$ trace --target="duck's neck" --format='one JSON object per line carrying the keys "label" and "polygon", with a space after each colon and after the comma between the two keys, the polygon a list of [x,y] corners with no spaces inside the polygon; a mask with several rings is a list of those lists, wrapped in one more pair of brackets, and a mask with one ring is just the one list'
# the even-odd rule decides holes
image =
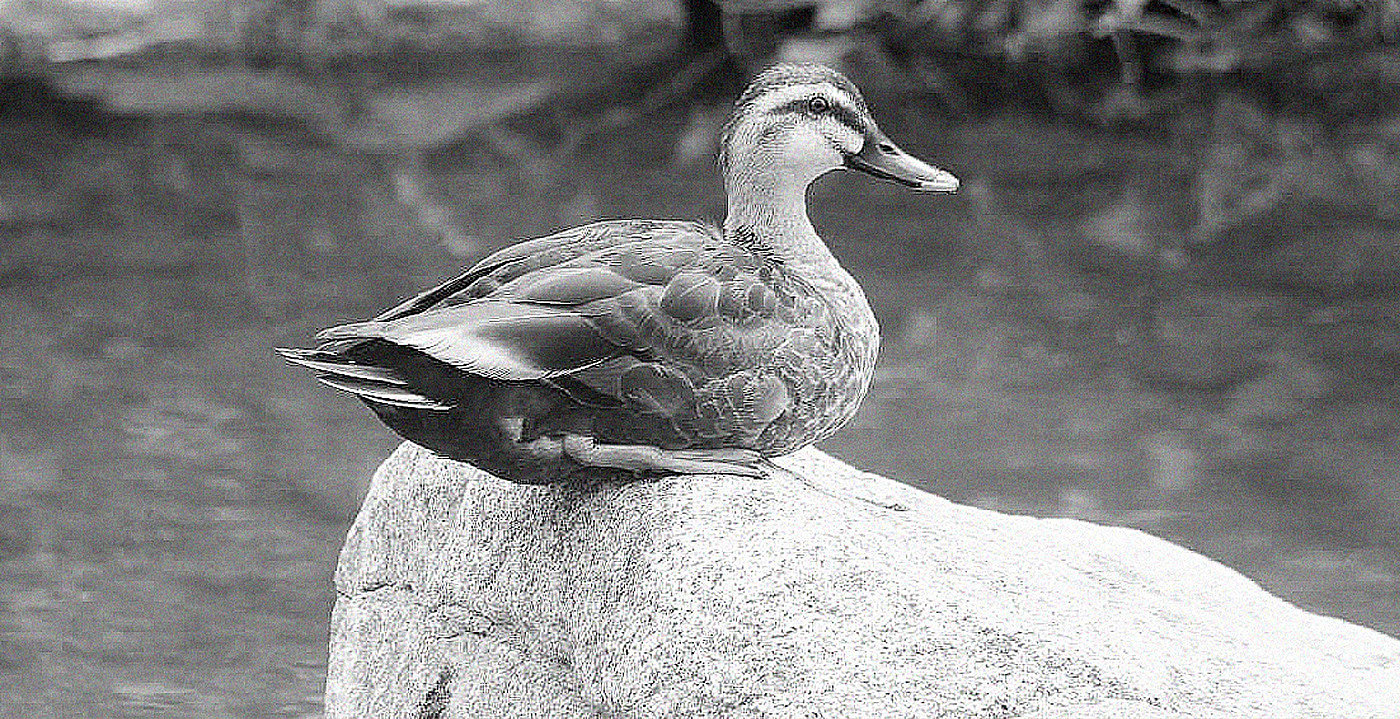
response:
{"label": "duck's neck", "polygon": [[741,169],[727,178],[728,211],[724,226],[726,236],[747,247],[756,253],[778,262],[803,275],[818,277],[840,266],[817,234],[807,214],[806,191],[809,181],[784,177],[780,174]]}
{"label": "duck's neck", "polygon": [[865,365],[873,365],[875,348],[878,343],[878,329],[872,312],[860,286],[839,263],[817,234],[807,214],[805,196],[810,180],[785,179],[782,175],[766,176],[755,171],[730,173],[726,181],[728,197],[728,213],[724,224],[725,236],[758,255],[781,264],[784,268],[819,290],[822,296],[835,305],[843,321],[850,324],[857,334],[869,338],[867,350],[862,350]]}

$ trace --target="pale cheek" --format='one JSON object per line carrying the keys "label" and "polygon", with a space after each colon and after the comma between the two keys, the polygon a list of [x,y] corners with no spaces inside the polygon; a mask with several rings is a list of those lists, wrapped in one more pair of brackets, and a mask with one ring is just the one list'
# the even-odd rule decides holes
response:
{"label": "pale cheek", "polygon": [[788,140],[783,152],[786,163],[795,170],[806,176],[813,177],[840,166],[842,162],[841,156],[826,138],[814,132],[802,132],[793,134]]}

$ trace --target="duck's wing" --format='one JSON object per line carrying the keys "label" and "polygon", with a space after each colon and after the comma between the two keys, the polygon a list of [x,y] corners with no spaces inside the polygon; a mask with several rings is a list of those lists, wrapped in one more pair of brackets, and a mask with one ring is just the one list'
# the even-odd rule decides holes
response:
{"label": "duck's wing", "polygon": [[619,244],[634,244],[640,241],[681,248],[686,248],[716,237],[716,231],[699,223],[645,220],[614,220],[600,222],[561,231],[552,235],[522,242],[503,248],[481,260],[464,273],[399,304],[377,316],[375,321],[390,321],[421,312],[439,303],[481,297],[501,285],[525,274],[564,263]]}
{"label": "duck's wing", "polygon": [[[332,328],[319,335],[326,343],[315,357],[303,356],[300,362],[338,381],[337,386],[373,399],[422,408],[451,407],[451,387],[436,386],[405,364],[377,364],[373,353],[339,351],[373,339],[413,350],[472,375],[503,381],[548,383],[590,406],[624,408],[684,425],[686,436],[755,434],[789,407],[791,399],[781,381],[762,368],[780,345],[792,347],[810,339],[811,324],[796,322],[802,300],[778,296],[763,275],[768,269],[752,255],[728,243],[703,226],[689,223],[606,223],[512,247],[484,260],[463,276],[429,292],[377,320]],[[353,365],[339,373],[332,365],[338,361]]]}
{"label": "duck's wing", "polygon": [[[466,372],[496,380],[529,381],[554,378],[580,371],[634,350],[647,322],[646,309],[660,301],[667,280],[698,259],[706,246],[720,242],[716,233],[706,226],[688,222],[616,221],[593,224],[508,247],[484,259],[462,275],[420,295],[370,321],[329,328],[317,336],[326,343],[320,351],[331,352],[359,341],[375,339],[416,350]],[[322,373],[328,367],[306,365]],[[324,363],[324,355],[311,359]]]}

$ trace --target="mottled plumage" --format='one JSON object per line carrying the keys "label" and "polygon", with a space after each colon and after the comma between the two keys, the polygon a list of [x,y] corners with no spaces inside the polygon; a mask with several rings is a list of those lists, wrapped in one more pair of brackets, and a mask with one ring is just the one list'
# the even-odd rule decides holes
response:
{"label": "mottled plumage", "polygon": [[869,384],[878,348],[878,329],[860,288],[838,265],[807,222],[803,194],[810,180],[880,143],[900,181],[946,190],[951,177],[898,152],[876,129],[853,85],[828,68],[781,65],[763,74],[741,99],[726,134],[722,156],[731,203],[724,230],[688,222],[641,220],[601,222],[514,245],[489,256],[462,275],[392,309],[374,320],[327,329],[317,350],[282,350],[287,359],[316,371],[321,381],[359,396],[383,421],[409,440],[512,481],[535,483],[560,480],[581,474],[731,471],[753,475],[758,457],[785,454],[830,435],[853,415]]}

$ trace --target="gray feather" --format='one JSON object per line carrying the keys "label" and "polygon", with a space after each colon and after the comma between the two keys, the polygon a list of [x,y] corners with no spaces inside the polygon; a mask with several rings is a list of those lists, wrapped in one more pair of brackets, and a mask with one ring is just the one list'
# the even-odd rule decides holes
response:
{"label": "gray feather", "polygon": [[317,376],[318,380],[327,385],[377,402],[405,408],[431,410],[451,410],[454,406],[441,403],[416,393],[396,387],[363,382],[335,376]]}
{"label": "gray feather", "polygon": [[278,353],[291,363],[308,368],[321,373],[371,382],[403,386],[408,384],[404,379],[387,369],[354,363],[341,356],[328,352],[313,350],[282,348],[274,348]]}

